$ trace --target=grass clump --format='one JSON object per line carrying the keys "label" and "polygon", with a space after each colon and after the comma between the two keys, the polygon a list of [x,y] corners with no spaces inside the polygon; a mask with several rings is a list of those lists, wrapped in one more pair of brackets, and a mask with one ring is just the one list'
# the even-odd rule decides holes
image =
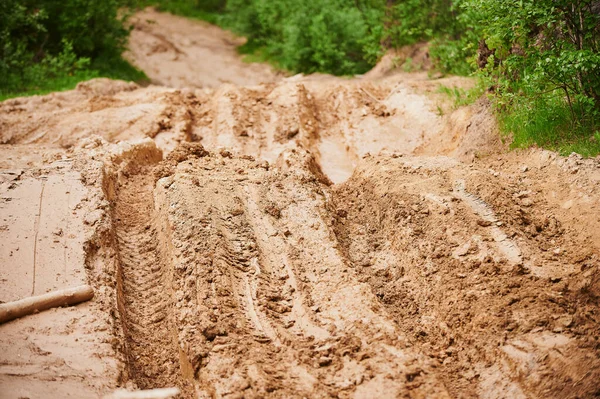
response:
{"label": "grass clump", "polygon": [[[499,109],[497,113],[501,130],[506,135],[512,135],[512,148],[527,148],[534,145],[556,151],[563,155],[568,155],[574,151],[586,157],[600,155],[600,131],[599,126],[594,118],[584,119],[573,119],[572,112],[562,96],[556,95],[552,97],[545,97],[532,101],[521,99],[515,100],[508,109]],[[580,112],[576,108],[574,112]]]}
{"label": "grass clump", "polygon": [[477,81],[479,82],[473,87],[469,89],[466,89],[458,87],[448,87],[443,85],[439,85],[438,92],[444,94],[450,98],[453,102],[454,107],[456,108],[473,104],[483,95],[485,91],[485,87],[481,83],[481,81]]}

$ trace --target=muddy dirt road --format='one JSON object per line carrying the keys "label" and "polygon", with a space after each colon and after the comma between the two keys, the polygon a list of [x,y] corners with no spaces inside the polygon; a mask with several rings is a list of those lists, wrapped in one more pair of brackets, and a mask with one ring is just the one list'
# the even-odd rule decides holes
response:
{"label": "muddy dirt road", "polygon": [[0,301],[9,301],[86,282],[96,287],[96,298],[87,304],[45,312],[1,325],[0,397],[101,397],[119,387],[135,390],[177,386],[185,398],[591,398],[600,394],[600,160],[565,157],[538,149],[510,153],[501,142],[486,100],[455,110],[437,90],[440,85],[463,87],[471,82],[457,78],[431,80],[424,74],[407,74],[380,67],[361,78],[343,79],[326,76],[278,76],[264,66],[244,64],[233,52],[237,39],[209,26],[146,10],[137,16],[128,56],[158,84],[147,87],[102,79],[82,83],[73,91],[0,102]]}
{"label": "muddy dirt road", "polygon": [[144,71],[154,84],[180,88],[193,88],[216,87],[226,83],[241,85],[249,85],[276,81],[278,74],[267,65],[244,63],[237,53],[236,47],[244,43],[244,39],[235,36],[219,28],[200,21],[192,21],[164,13],[158,13],[149,9],[138,13],[132,19],[134,28],[130,37],[129,50],[125,54],[125,58]]}

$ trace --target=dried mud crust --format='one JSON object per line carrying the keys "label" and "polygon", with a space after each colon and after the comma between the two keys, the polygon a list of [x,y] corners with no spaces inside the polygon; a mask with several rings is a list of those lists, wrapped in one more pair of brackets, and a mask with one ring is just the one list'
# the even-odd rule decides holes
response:
{"label": "dried mud crust", "polygon": [[[562,209],[533,195],[544,191],[543,171],[537,173],[538,180],[522,179],[523,171],[505,170],[501,177],[496,171],[467,167],[449,158],[369,157],[362,162],[349,182],[334,188],[332,207],[336,214],[335,231],[343,249],[362,281],[366,281],[412,345],[421,349],[430,357],[452,397],[592,397],[600,393],[600,357],[598,299],[599,250],[597,242],[591,241],[589,235],[598,235],[591,229],[585,235],[560,223]],[[570,177],[552,169],[557,179]]]}
{"label": "dried mud crust", "polygon": [[64,397],[97,398],[118,386],[120,371],[120,356],[117,351],[112,329],[115,323],[110,313],[113,308],[114,291],[102,283],[102,274],[90,260],[90,248],[97,240],[97,233],[108,203],[102,200],[102,190],[91,182],[93,173],[102,171],[102,165],[97,165],[80,152],[26,145],[0,145],[0,268],[0,302],[8,302],[84,284],[94,285],[94,300],[73,307],[52,309],[5,323],[0,326],[0,349],[2,356],[0,367],[0,396],[8,398]]}

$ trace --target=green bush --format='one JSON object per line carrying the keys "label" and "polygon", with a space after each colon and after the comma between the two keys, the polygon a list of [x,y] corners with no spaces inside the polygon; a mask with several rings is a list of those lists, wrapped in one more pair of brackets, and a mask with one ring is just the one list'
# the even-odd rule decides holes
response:
{"label": "green bush", "polygon": [[553,96],[559,91],[573,110],[578,107],[579,112],[572,115],[574,119],[583,118],[591,112],[600,111],[600,11],[593,8],[594,2],[590,0],[569,1],[565,0],[542,1],[524,0],[514,4],[497,1],[471,0],[465,2],[465,6],[478,9],[482,17],[481,32],[487,46],[492,52],[484,75],[493,80],[499,93],[508,96],[520,93],[541,96],[548,94]]}
{"label": "green bush", "polygon": [[46,13],[42,10],[38,10],[34,12],[29,12],[26,7],[17,0],[6,0],[0,3],[0,49],[1,53],[0,62],[0,86],[5,87],[10,83],[12,78],[19,78],[19,76],[32,63],[34,55],[32,49],[35,43],[40,41],[46,31],[43,23],[47,18]]}
{"label": "green bush", "polygon": [[47,16],[44,22],[45,33],[33,46],[32,50],[46,52],[50,54],[58,54],[62,49],[62,43],[67,42],[71,43],[74,53],[82,57],[94,58],[104,53],[113,52],[120,53],[126,43],[128,32],[124,27],[122,18],[117,15],[121,3],[116,0],[69,0],[65,1],[47,0],[21,0],[21,4],[25,5],[28,11],[35,10],[42,10]]}
{"label": "green bush", "polygon": [[[129,31],[124,26],[125,13],[119,12],[122,2],[115,0],[69,0],[60,2],[53,0],[3,0],[0,4],[0,98],[21,93],[44,91],[72,87],[79,79],[105,75],[118,78],[144,78],[143,74],[122,61],[120,54],[124,49]],[[104,68],[109,64],[117,67]]]}
{"label": "green bush", "polygon": [[488,57],[480,62],[484,67],[479,74],[493,90],[495,100],[505,131],[514,134],[516,146],[535,144],[560,149],[574,146],[594,148],[594,139],[589,140],[600,125],[600,2],[588,0],[535,0],[522,0],[516,3],[499,1],[468,0],[463,3],[464,9],[476,10],[479,17],[478,31],[483,40],[480,47]]}
{"label": "green bush", "polygon": [[381,52],[380,40],[383,32],[383,9],[359,2],[351,3],[341,0],[308,0],[300,2],[257,0],[229,0],[226,6],[227,13],[222,21],[223,24],[248,37],[250,48],[259,49],[283,68],[299,72],[325,72],[341,75],[346,75],[366,72],[373,64]]}

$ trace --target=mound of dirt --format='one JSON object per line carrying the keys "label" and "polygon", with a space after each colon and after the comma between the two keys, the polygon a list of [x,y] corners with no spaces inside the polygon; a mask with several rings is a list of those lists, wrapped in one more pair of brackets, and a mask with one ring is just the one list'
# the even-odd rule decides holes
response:
{"label": "mound of dirt", "polygon": [[436,136],[424,141],[422,145],[413,152],[419,155],[428,155],[447,154],[463,162],[471,162],[478,158],[505,153],[508,149],[508,145],[503,142],[491,106],[490,101],[483,96],[475,104],[454,110],[443,119],[443,130],[445,134]]}
{"label": "mound of dirt", "polygon": [[439,374],[454,397],[508,397],[557,397],[591,397],[597,392],[599,364],[597,334],[599,325],[596,310],[599,298],[589,291],[598,272],[599,248],[565,228],[555,215],[556,210],[532,194],[541,188],[534,183],[526,187],[517,181],[518,175],[494,176],[485,170],[466,167],[449,158],[368,157],[348,182],[335,188],[332,202],[338,216],[335,230],[344,250],[357,273],[367,282],[414,346],[421,348],[437,363]]}
{"label": "mound of dirt", "polygon": [[[96,135],[112,142],[147,137],[156,138],[160,143],[163,137],[178,141],[185,140],[189,134],[192,117],[190,109],[199,99],[191,92],[182,92],[178,90],[155,87],[141,89],[136,84],[104,79],[96,79],[79,84],[75,90],[50,94],[45,96],[37,96],[8,100],[0,104],[0,144],[31,144],[67,148],[74,146],[82,139]],[[167,147],[172,147],[176,144],[162,143]]]}
{"label": "mound of dirt", "polygon": [[349,177],[358,159],[368,153],[377,153],[383,150],[408,154],[439,135],[444,119],[433,111],[435,103],[412,88],[401,75],[375,82],[363,81],[344,82],[337,79],[296,78],[265,85],[245,87],[223,85],[216,90],[169,89],[161,87],[141,88],[131,84],[100,79],[82,83],[73,91],[9,100],[0,105],[0,142],[6,144],[35,144],[50,147],[70,148],[83,138],[98,135],[111,142],[153,137],[161,149],[169,152],[181,141],[198,141],[210,148],[226,148],[273,162],[283,150],[300,147],[311,151],[333,182],[341,182]]}

